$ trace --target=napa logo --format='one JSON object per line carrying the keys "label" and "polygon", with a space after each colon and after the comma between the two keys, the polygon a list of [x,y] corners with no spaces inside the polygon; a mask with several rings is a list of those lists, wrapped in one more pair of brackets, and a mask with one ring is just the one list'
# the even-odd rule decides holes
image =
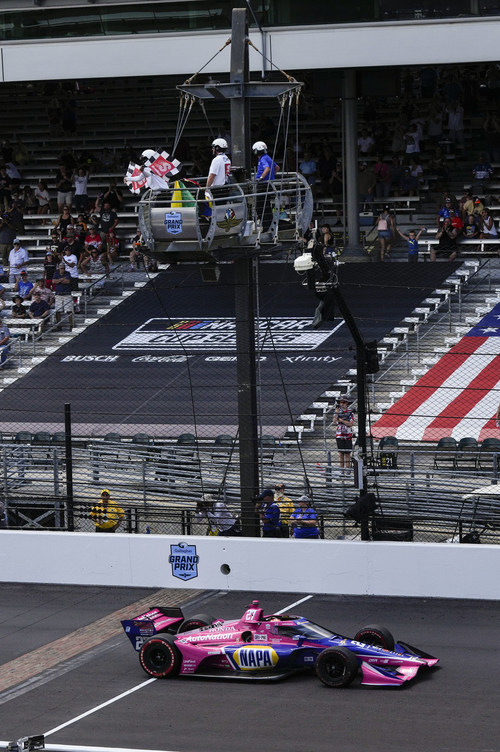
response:
{"label": "napa logo", "polygon": [[272,647],[256,646],[247,646],[236,649],[232,656],[232,660],[236,667],[243,671],[248,670],[260,670],[271,669],[277,664],[279,659],[277,654]]}

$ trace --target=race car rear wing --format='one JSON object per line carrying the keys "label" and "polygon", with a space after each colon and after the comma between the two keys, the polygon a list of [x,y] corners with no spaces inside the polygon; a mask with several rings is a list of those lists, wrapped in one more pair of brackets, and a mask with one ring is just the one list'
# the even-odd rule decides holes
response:
{"label": "race car rear wing", "polygon": [[146,612],[135,617],[129,620],[122,620],[121,623],[126,634],[134,647],[134,649],[138,651],[146,638],[160,632],[176,633],[184,618],[182,610],[177,607],[163,607],[155,606]]}

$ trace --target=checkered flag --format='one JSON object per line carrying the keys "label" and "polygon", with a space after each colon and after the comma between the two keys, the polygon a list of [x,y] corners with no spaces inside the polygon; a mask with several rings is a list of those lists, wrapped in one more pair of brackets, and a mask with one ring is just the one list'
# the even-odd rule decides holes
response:
{"label": "checkered flag", "polygon": [[147,181],[145,176],[139,165],[130,162],[124,180],[125,184],[129,187],[130,191],[135,194],[139,194],[146,185]]}
{"label": "checkered flag", "polygon": [[169,154],[164,151],[159,152],[155,151],[152,157],[146,160],[144,164],[156,175],[162,178],[167,175],[169,176],[178,174],[179,170],[180,162],[176,159],[169,160]]}

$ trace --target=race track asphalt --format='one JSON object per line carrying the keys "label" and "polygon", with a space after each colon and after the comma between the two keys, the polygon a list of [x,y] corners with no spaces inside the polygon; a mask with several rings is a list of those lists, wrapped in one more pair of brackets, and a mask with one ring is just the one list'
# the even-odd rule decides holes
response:
{"label": "race track asphalt", "polygon": [[[376,623],[385,625],[398,637],[440,658],[440,666],[402,688],[381,689],[356,686],[340,690],[326,689],[314,675],[299,675],[274,683],[187,679],[148,682],[125,635],[116,629],[120,614],[137,615],[133,603],[164,600],[170,604],[180,597],[187,615],[202,611],[221,618],[237,617],[258,594],[209,592],[202,593],[90,587],[86,588],[0,584],[0,740],[7,741],[65,726],[46,737],[47,743],[194,752],[254,752],[259,749],[286,752],[377,752],[391,748],[397,752],[496,752],[500,749],[498,628],[500,611],[498,602],[338,596],[313,596],[292,610],[343,634],[351,635],[361,626]],[[267,613],[285,608],[308,595],[265,594],[259,599]],[[73,719],[125,692],[124,697],[78,720]]]}

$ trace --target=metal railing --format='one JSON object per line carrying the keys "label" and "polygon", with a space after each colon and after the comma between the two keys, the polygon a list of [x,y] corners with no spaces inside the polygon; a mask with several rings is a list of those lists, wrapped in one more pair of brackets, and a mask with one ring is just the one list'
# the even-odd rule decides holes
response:
{"label": "metal railing", "polygon": [[[127,441],[116,443],[96,440],[74,444],[72,451],[71,498],[67,498],[67,482],[64,446],[3,443],[1,453],[2,471],[0,485],[2,502],[11,527],[35,529],[71,529],[91,532],[94,527],[88,511],[98,500],[102,488],[110,488],[112,499],[128,512],[122,529],[129,531],[185,535],[190,533],[203,534],[207,527],[194,522],[193,513],[202,493],[216,493],[237,514],[240,506],[239,479],[239,457],[237,448],[225,450],[210,443],[187,447],[166,443],[139,446]],[[369,490],[378,495],[377,520],[406,521],[413,529],[412,536],[414,540],[443,541],[462,536],[463,532],[480,531],[483,539],[500,543],[500,484],[498,496],[490,493],[498,478],[499,454],[483,452],[468,453],[464,463],[451,461],[449,466],[440,467],[443,455],[435,451],[409,447],[372,452],[367,470]],[[302,449],[301,454],[292,446],[276,446],[274,452],[263,450],[261,457],[264,486],[272,486],[279,481],[286,484],[286,494],[294,500],[307,492],[320,516],[324,537],[333,538],[358,535],[358,531],[344,515],[359,494],[350,477],[340,475],[331,451]],[[472,493],[483,486],[489,489],[484,495]]]}

